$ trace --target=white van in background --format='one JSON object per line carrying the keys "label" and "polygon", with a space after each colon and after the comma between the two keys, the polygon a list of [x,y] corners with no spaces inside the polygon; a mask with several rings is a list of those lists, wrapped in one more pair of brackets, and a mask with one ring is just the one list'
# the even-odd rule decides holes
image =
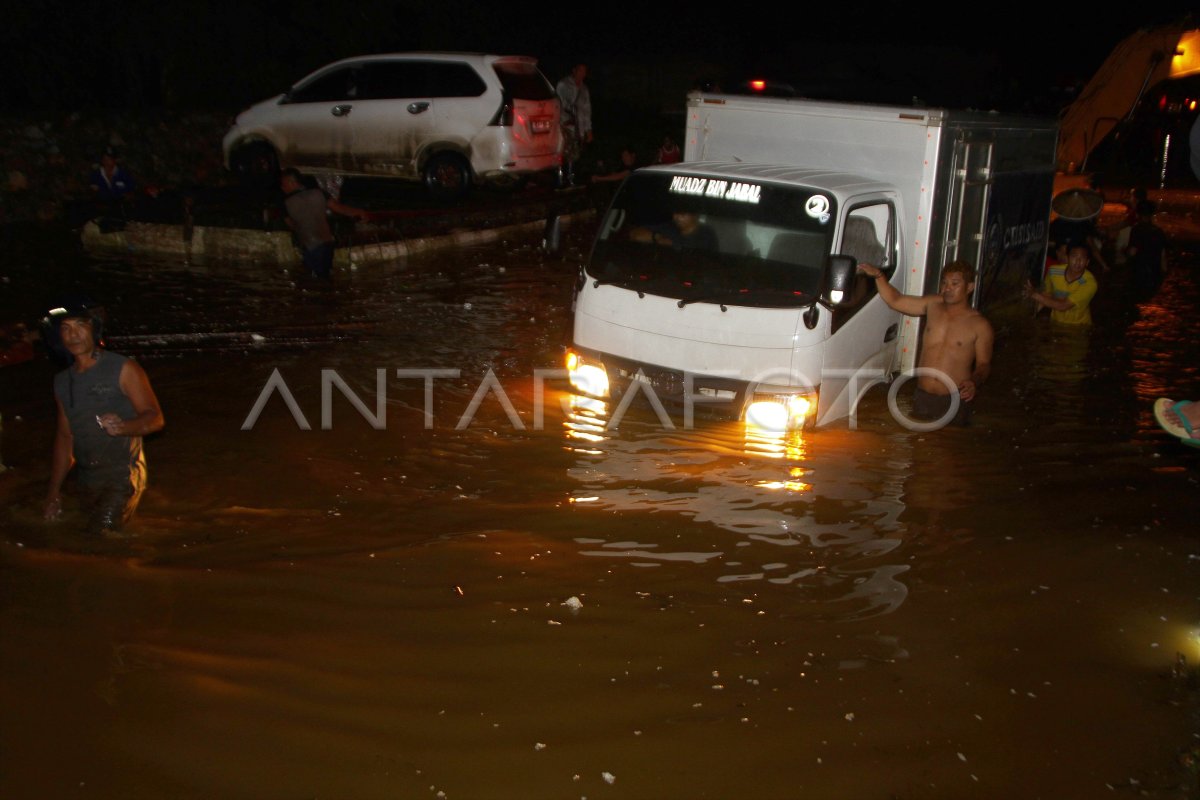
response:
{"label": "white van in background", "polygon": [[294,167],[309,174],[374,176],[421,180],[432,192],[451,195],[463,192],[475,181],[509,180],[541,172],[556,172],[560,165],[562,145],[559,104],[553,88],[530,57],[454,53],[393,53],[349,58],[327,65],[299,81],[284,94],[256,104],[239,115],[222,141],[226,167],[246,177],[277,172],[282,167]]}

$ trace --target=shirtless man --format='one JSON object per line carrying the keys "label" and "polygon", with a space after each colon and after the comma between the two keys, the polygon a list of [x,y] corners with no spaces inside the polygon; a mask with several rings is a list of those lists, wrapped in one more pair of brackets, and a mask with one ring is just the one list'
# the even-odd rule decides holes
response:
{"label": "shirtless man", "polygon": [[[937,370],[957,388],[961,401],[955,422],[965,425],[969,419],[971,402],[975,399],[979,387],[989,377],[994,337],[992,326],[982,314],[970,306],[968,299],[975,286],[975,269],[965,261],[953,261],[943,268],[940,294],[924,296],[903,295],[887,281],[886,277],[875,265],[859,264],[859,270],[873,278],[880,295],[888,306],[907,315],[927,317],[918,367]],[[939,420],[950,408],[952,397],[948,383],[939,376],[921,374],[913,400],[913,411],[916,416]]]}

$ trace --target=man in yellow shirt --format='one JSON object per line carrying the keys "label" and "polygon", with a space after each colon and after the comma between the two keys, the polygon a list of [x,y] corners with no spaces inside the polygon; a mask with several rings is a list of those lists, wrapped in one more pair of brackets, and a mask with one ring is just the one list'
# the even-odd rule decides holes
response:
{"label": "man in yellow shirt", "polygon": [[1092,320],[1089,307],[1098,287],[1095,277],[1088,268],[1090,257],[1089,249],[1086,244],[1074,243],[1069,247],[1067,264],[1050,266],[1041,292],[1027,285],[1026,295],[1040,306],[1051,309],[1051,321],[1069,324],[1090,324]]}

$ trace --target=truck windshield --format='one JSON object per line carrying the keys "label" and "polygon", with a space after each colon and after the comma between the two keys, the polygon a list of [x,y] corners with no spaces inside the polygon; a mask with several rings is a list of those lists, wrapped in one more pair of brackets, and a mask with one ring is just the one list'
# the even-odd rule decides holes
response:
{"label": "truck windshield", "polygon": [[632,174],[615,197],[604,219],[586,271],[597,283],[619,285],[642,293],[677,298],[683,303],[706,302],[744,306],[775,307],[810,304],[817,295],[836,214],[833,197],[811,190],[719,177],[652,172]]}

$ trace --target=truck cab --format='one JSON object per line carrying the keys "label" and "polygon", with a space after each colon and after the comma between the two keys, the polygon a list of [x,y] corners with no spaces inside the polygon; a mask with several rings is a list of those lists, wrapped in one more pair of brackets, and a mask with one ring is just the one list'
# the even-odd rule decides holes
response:
{"label": "truck cab", "polygon": [[573,344],[566,365],[578,393],[617,403],[609,427],[641,393],[664,421],[674,425],[669,408],[689,427],[700,410],[738,418],[771,431],[823,426],[851,415],[870,386],[916,368],[922,321],[890,310],[857,266],[863,262],[879,267],[902,295],[936,293],[943,264],[962,259],[976,267],[975,306],[1010,304],[1044,264],[1057,122],[989,113],[782,98],[689,94],[685,162],[634,171],[614,196],[576,286]]}
{"label": "truck cab", "polygon": [[894,187],[846,173],[715,162],[700,162],[641,169],[630,177],[607,209],[576,295],[573,382],[584,394],[621,399],[634,384],[689,420],[697,410],[795,428],[846,416],[857,394],[894,371],[902,321],[877,295],[874,282],[855,270],[858,263],[876,264],[895,280],[904,275],[900,247],[901,199]]}

